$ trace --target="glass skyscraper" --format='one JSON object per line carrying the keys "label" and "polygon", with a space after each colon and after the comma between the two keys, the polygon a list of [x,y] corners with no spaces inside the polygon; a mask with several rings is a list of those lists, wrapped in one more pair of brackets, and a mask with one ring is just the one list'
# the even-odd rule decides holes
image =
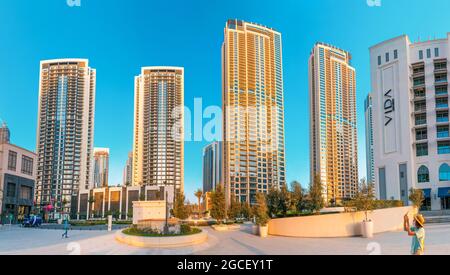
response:
{"label": "glass skyscraper", "polygon": [[89,67],[88,59],[61,59],[55,60],[41,61],[40,69],[39,106],[38,114],[37,143],[38,165],[37,171],[36,200],[38,209],[51,205],[55,211],[50,214],[69,213],[78,206],[71,203],[73,197],[77,197],[78,191],[92,188],[93,161],[94,119],[96,84],[96,70]]}
{"label": "glass skyscraper", "polygon": [[313,49],[309,60],[310,104],[311,126],[310,130],[311,154],[311,183],[315,177],[320,177],[323,188],[323,196],[327,204],[353,198],[356,194],[358,186],[357,122],[356,103],[356,75],[355,70],[351,65],[351,54],[345,51],[323,43],[317,43]]}
{"label": "glass skyscraper", "polygon": [[254,204],[257,192],[266,193],[271,187],[278,188],[286,184],[286,170],[284,128],[284,98],[282,52],[282,35],[274,29],[257,24],[236,20],[228,20],[225,28],[222,52],[223,77],[224,143],[224,178],[227,202],[234,198],[242,202]]}

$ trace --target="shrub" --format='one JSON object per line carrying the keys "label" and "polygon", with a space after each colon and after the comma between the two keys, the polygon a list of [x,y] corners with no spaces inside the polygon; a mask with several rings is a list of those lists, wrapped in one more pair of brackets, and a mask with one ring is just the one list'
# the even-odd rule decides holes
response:
{"label": "shrub", "polygon": [[219,184],[214,192],[212,192],[211,199],[211,203],[212,205],[210,213],[212,218],[216,219],[218,224],[222,223],[223,220],[226,219],[226,210],[225,195],[222,184]]}
{"label": "shrub", "polygon": [[417,209],[420,209],[422,207],[425,200],[425,198],[423,190],[410,188],[410,192],[409,199]]}
{"label": "shrub", "polygon": [[266,202],[266,196],[262,193],[258,193],[256,197],[257,202],[255,210],[256,222],[258,225],[262,226],[266,226],[268,223],[270,219],[268,213],[268,208]]}

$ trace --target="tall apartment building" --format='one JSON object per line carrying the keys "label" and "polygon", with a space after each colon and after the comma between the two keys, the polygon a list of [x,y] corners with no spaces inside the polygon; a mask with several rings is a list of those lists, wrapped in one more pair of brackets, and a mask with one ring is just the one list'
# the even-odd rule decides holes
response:
{"label": "tall apartment building", "polygon": [[274,29],[257,24],[236,20],[228,20],[224,32],[224,42],[222,48],[224,130],[224,157],[223,161],[225,189],[228,203],[233,196],[240,201],[252,204],[256,202],[255,197],[258,192],[267,192],[271,187],[278,188],[286,184],[286,170],[284,128],[284,98],[282,52],[282,35]]}
{"label": "tall apartment building", "polygon": [[132,171],[133,163],[133,152],[129,152],[128,156],[123,172],[123,186],[127,186],[132,185],[133,180],[132,179],[132,175],[133,169]]}
{"label": "tall apartment building", "polygon": [[140,75],[135,78],[135,105],[134,128],[133,167],[133,185],[169,186],[175,186],[177,191],[183,192],[184,188],[184,94],[184,68],[178,67],[143,67]]}
{"label": "tall apartment building", "polygon": [[0,127],[0,144],[9,143],[10,143],[10,131],[6,123],[4,121]]}
{"label": "tall apartment building", "polygon": [[323,196],[326,202],[339,202],[343,200],[353,198],[356,194],[358,186],[358,168],[356,110],[356,75],[355,70],[351,65],[351,56],[348,52],[324,43],[317,43],[313,49],[309,61],[309,78],[311,126],[310,130],[311,154],[310,158],[311,164],[311,183],[315,176],[319,176],[323,185]]}
{"label": "tall apartment building", "polygon": [[410,188],[423,189],[426,199],[425,208],[437,210],[450,208],[450,147],[448,81],[448,60],[450,56],[450,33],[447,38],[414,43],[405,35],[378,44],[370,48],[371,68],[371,77],[373,97],[374,162],[377,195],[381,199],[394,199],[403,201],[405,205],[409,204],[408,198]]}
{"label": "tall apartment building", "polygon": [[223,155],[222,151],[223,147],[222,142],[213,142],[205,147],[203,151],[203,193],[214,191],[219,184],[223,184],[223,172],[222,174],[223,164],[222,166]]}
{"label": "tall apartment building", "polygon": [[373,121],[373,97],[370,93],[365,100],[365,119],[366,133],[365,131],[366,137],[366,162],[367,178],[367,182],[371,184],[375,184],[375,180],[374,157],[374,144]]}
{"label": "tall apartment building", "polygon": [[108,184],[109,170],[109,159],[110,155],[109,152],[109,148],[94,148],[94,188],[97,188],[108,187],[109,183]]}
{"label": "tall apartment building", "polygon": [[36,201],[38,209],[51,205],[56,209],[52,215],[57,216],[63,211],[67,213],[77,208],[71,204],[72,197],[76,197],[80,190],[89,189],[93,183],[93,160],[94,121],[96,83],[96,70],[89,67],[89,61],[85,59],[59,59],[55,60],[41,61],[40,68],[39,104],[38,112],[37,141],[38,166],[37,171]]}

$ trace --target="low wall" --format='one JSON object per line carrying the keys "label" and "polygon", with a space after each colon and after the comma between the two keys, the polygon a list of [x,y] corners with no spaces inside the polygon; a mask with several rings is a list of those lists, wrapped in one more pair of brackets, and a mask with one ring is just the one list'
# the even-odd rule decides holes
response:
{"label": "low wall", "polygon": [[121,232],[123,231],[118,231],[115,236],[116,240],[122,243],[133,246],[137,247],[146,248],[169,248],[190,246],[200,244],[206,241],[208,237],[207,232],[203,231],[200,233],[186,236],[166,237],[144,237],[127,235]]}
{"label": "low wall", "polygon": [[[321,215],[304,217],[299,217],[275,219],[269,222],[269,234],[277,236],[312,238],[324,238],[347,237],[362,236],[361,224],[365,217],[364,212],[357,212],[353,213],[348,213]],[[413,207],[401,207],[397,208],[393,208],[378,210],[369,213],[369,217],[374,223],[374,234],[385,232],[403,230],[403,225],[404,215],[409,212],[411,215],[413,212]]]}

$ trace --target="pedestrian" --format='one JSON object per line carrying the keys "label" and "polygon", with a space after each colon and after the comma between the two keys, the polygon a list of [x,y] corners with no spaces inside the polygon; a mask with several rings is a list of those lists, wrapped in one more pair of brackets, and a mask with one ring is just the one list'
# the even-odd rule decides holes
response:
{"label": "pedestrian", "polygon": [[412,237],[411,254],[414,255],[423,255],[425,251],[425,230],[424,226],[425,224],[425,220],[423,216],[419,214],[414,217],[414,226],[410,226],[409,217],[407,213],[404,217],[404,230],[409,233],[407,234]]}
{"label": "pedestrian", "polygon": [[64,222],[64,233],[62,234],[62,238],[67,238],[65,239],[69,238],[68,236],[69,224],[68,219],[69,218],[65,217]]}

